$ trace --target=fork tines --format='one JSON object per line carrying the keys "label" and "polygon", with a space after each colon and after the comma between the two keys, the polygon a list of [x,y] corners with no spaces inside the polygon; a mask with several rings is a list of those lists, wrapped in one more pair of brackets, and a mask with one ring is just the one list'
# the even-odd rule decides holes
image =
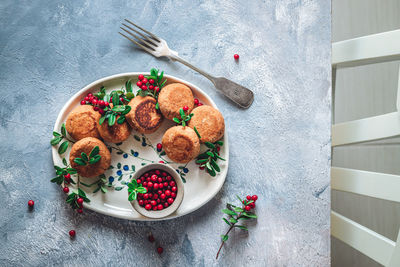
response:
{"label": "fork tines", "polygon": [[[128,34],[134,38],[132,38],[128,36],[123,33],[119,32],[121,35],[137,45],[146,51],[150,53],[152,53],[161,41],[157,36],[141,27],[135,24],[126,18],[125,20],[129,25],[128,25],[124,23],[121,24],[125,27],[119,27]],[[140,35],[141,37],[137,36]]]}

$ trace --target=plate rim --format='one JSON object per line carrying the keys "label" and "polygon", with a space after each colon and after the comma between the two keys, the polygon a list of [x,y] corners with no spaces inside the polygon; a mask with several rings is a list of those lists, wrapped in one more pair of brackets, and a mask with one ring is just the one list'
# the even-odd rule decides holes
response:
{"label": "plate rim", "polygon": [[[121,219],[125,219],[133,221],[159,221],[175,219],[193,212],[204,206],[220,192],[225,182],[229,167],[229,147],[228,134],[226,130],[227,125],[225,121],[224,141],[226,152],[226,168],[219,174],[223,180],[213,194],[209,195],[206,201],[194,208],[189,208],[186,212],[179,214],[172,214],[173,216],[157,219],[145,217],[133,218],[128,215],[110,212],[84,203],[84,207],[98,213]],[[58,131],[58,127],[62,122],[61,120],[68,107],[72,105],[75,100],[81,95],[95,86],[108,81],[128,76],[136,76],[140,74],[147,75],[151,74],[148,72],[124,72],[104,77],[94,81],[85,86],[70,97],[59,112],[52,131]],[[211,106],[219,110],[216,104],[209,96],[209,95],[197,86],[185,80],[169,74],[165,74],[164,77],[168,79],[169,78],[181,83],[188,85],[190,88],[194,88],[201,93],[203,97],[205,97]],[[57,159],[59,156],[58,152],[55,146],[52,146],[52,159],[54,165],[58,164]]]}

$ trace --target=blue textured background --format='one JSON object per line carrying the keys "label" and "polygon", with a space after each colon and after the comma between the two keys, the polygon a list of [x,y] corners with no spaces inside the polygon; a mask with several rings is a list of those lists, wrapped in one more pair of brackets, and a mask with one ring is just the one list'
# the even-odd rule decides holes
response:
{"label": "blue textured background", "polygon": [[[329,265],[329,214],[330,206],[329,183],[330,147],[330,1],[273,0],[269,1],[147,1],[62,1],[58,0],[26,1],[2,0],[0,4],[0,75],[1,79],[0,112],[0,192],[1,196],[0,225],[0,265],[8,266],[81,265],[92,266],[113,265],[170,266],[324,266]],[[209,204],[192,214],[168,222],[140,223],[121,220],[87,211],[82,215],[75,214],[64,203],[65,196],[59,187],[49,182],[53,172],[49,141],[56,116],[68,98],[85,85],[104,76],[123,72],[148,71],[153,66],[196,84],[213,98],[225,116],[231,147],[229,175],[222,190]],[[255,91],[255,102],[249,110],[240,110],[224,99],[206,79],[177,63],[156,59],[136,49],[116,32],[123,18],[129,18],[167,40],[169,45],[192,63],[212,73],[231,78]],[[234,194],[258,194],[257,212],[260,218],[249,225],[250,234],[233,230],[218,262],[214,259],[222,233],[227,230],[220,211],[226,201],[234,201]],[[150,230],[166,251],[162,256],[156,255],[155,246],[145,239]],[[34,212],[28,212],[27,199],[36,200]],[[69,229],[77,229],[77,238],[71,242],[68,236]],[[234,52],[241,55],[239,63],[233,60]]]}

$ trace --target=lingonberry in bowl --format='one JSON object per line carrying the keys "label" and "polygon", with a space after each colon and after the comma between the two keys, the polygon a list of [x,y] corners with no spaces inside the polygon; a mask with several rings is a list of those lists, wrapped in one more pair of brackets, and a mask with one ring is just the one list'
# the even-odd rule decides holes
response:
{"label": "lingonberry in bowl", "polygon": [[148,190],[146,193],[138,193],[136,199],[130,202],[134,209],[142,215],[150,218],[159,219],[170,215],[176,211],[182,202],[184,194],[184,186],[177,172],[172,168],[167,165],[158,163],[154,163],[145,166],[138,170],[132,178],[132,180],[135,180]]}

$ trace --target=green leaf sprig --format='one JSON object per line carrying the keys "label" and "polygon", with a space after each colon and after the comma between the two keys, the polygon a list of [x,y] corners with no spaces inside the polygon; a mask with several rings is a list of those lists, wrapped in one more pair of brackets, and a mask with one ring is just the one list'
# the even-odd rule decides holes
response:
{"label": "green leaf sprig", "polygon": [[63,161],[64,167],[62,167],[54,165],[55,171],[56,169],[56,175],[58,175],[50,180],[52,183],[56,183],[59,185],[60,185],[64,182],[69,182],[73,184],[77,184],[73,181],[73,179],[68,180],[70,181],[66,181],[64,176],[69,174],[72,175],[73,175],[77,173],[76,169],[69,167],[65,158],[63,158]]}
{"label": "green leaf sprig", "polygon": [[221,235],[221,244],[217,253],[216,258],[217,260],[219,255],[219,254],[225,242],[228,240],[230,231],[234,228],[238,228],[242,230],[248,231],[248,229],[245,225],[241,224],[236,224],[240,221],[243,220],[256,219],[257,215],[253,212],[247,211],[246,212],[245,207],[254,202],[253,200],[249,200],[245,199],[243,200],[238,196],[236,196],[237,198],[240,202],[242,206],[240,207],[229,203],[228,202],[226,206],[227,208],[222,210],[222,212],[229,216],[227,217],[229,218],[222,218],[225,223],[229,226],[229,228],[225,234]]}
{"label": "green leaf sprig", "polygon": [[[130,112],[131,108],[127,103],[130,99],[134,97],[132,90],[131,82],[127,80],[126,87],[128,92],[126,93],[122,90],[113,91],[109,94],[105,94],[103,98],[104,100],[113,104],[113,107],[108,106],[104,108],[104,113],[99,120],[99,125],[103,124],[105,120],[108,120],[108,125],[113,126],[116,122],[120,124],[124,123],[126,119],[124,116]],[[121,97],[122,99],[124,101],[121,101]]]}
{"label": "green leaf sprig", "polygon": [[89,156],[84,152],[81,153],[81,158],[75,158],[74,161],[77,164],[81,166],[84,166],[94,164],[98,162],[101,158],[101,157],[99,154],[99,146],[95,146],[90,153]]}
{"label": "green leaf sprig", "polygon": [[61,141],[65,139],[58,148],[58,153],[61,154],[65,153],[68,148],[70,142],[73,143],[74,143],[72,140],[68,139],[65,124],[64,122],[61,127],[61,131],[60,133],[55,131],[53,131],[53,138],[50,142],[51,145],[54,146],[58,145]]}
{"label": "green leaf sprig", "polygon": [[77,203],[78,198],[82,198],[84,202],[90,203],[90,199],[86,196],[86,194],[83,190],[78,187],[77,192],[73,192],[67,196],[66,203],[70,204],[71,208],[74,209],[81,209],[81,207],[78,202]]}
{"label": "green leaf sprig", "polygon": [[[225,161],[225,159],[220,156],[218,151],[219,147],[223,146],[223,141],[220,140],[214,143],[209,142],[205,142],[206,147],[207,146],[208,150],[200,154],[197,158],[196,162],[198,165],[199,163],[201,168],[205,168],[208,173],[212,176],[215,177],[217,172],[220,172],[220,168],[218,164],[218,160],[222,160]],[[196,128],[195,132],[199,135]]]}
{"label": "green leaf sprig", "polygon": [[173,121],[179,125],[181,125],[185,127],[188,121],[192,118],[194,114],[193,113],[186,115],[183,109],[181,108],[179,111],[181,119],[179,119],[175,117],[174,116]]}
{"label": "green leaf sprig", "polygon": [[[163,79],[164,75],[164,71],[162,71],[159,75],[159,70],[153,67],[150,71],[150,75],[146,76],[145,76],[148,80],[153,79],[154,81],[155,82],[151,85],[155,88],[152,90],[150,89],[144,90],[140,88],[137,92],[137,95],[139,95],[143,97],[145,96],[149,96],[153,97],[157,100],[158,100],[158,96],[162,88],[166,84],[167,80],[168,79]],[[157,101],[156,105],[156,109],[159,109],[159,105]],[[149,87],[151,83],[147,83],[146,86]],[[155,90],[158,86],[159,90]]]}
{"label": "green leaf sprig", "polygon": [[146,188],[141,185],[143,184],[138,184],[136,180],[135,179],[131,179],[133,180],[129,183],[128,184],[128,189],[129,195],[128,200],[131,201],[136,200],[138,192],[143,194],[147,193],[147,189]]}

